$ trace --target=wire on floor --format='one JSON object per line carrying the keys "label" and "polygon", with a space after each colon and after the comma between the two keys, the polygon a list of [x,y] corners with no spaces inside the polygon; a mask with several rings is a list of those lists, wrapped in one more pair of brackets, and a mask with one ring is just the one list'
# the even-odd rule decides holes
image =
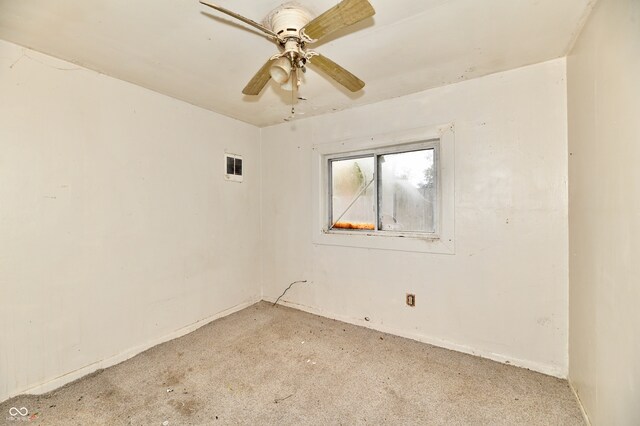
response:
{"label": "wire on floor", "polygon": [[286,293],[294,284],[301,283],[306,283],[307,281],[308,280],[304,280],[300,281],[295,281],[290,284],[284,291],[276,300],[273,304],[272,306],[276,306],[276,305],[278,302]]}

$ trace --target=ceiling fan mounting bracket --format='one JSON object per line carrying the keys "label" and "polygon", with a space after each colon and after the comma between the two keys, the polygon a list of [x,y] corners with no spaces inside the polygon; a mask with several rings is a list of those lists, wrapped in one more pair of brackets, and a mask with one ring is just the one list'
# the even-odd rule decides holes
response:
{"label": "ceiling fan mounting bracket", "polygon": [[280,53],[276,54],[270,57],[269,61],[273,61],[280,58],[284,56],[284,53]]}
{"label": "ceiling fan mounting bracket", "polygon": [[310,62],[314,56],[319,56],[320,54],[312,50],[309,50],[305,51],[305,59]]}
{"label": "ceiling fan mounting bracket", "polygon": [[299,31],[299,35],[302,42],[312,44],[318,41],[317,39],[313,39],[308,36],[305,32],[304,28],[303,28]]}

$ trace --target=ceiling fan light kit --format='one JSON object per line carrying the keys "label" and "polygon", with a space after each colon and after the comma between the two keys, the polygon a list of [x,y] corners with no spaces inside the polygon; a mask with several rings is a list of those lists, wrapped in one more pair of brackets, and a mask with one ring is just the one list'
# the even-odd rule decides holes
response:
{"label": "ceiling fan light kit", "polygon": [[270,58],[243,89],[243,94],[252,96],[259,95],[271,78],[285,90],[295,91],[300,85],[300,71],[305,73],[307,64],[311,64],[352,92],[357,92],[365,86],[364,82],[339,65],[320,54],[307,48],[307,44],[312,44],[332,33],[343,28],[354,24],[374,15],[375,11],[368,0],[345,0],[313,19],[311,13],[296,3],[286,3],[270,13],[265,20],[267,27],[248,18],[204,0],[200,0],[200,3],[233,17],[267,34],[278,46],[279,52]]}
{"label": "ceiling fan light kit", "polygon": [[289,79],[292,71],[292,65],[290,59],[283,57],[274,60],[270,68],[269,72],[272,79],[277,83],[281,85],[286,83]]}

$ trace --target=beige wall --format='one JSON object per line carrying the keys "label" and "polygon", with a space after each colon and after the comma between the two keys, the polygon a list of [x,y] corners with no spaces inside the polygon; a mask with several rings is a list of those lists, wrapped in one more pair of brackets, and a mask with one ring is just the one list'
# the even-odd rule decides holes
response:
{"label": "beige wall", "polygon": [[568,74],[570,222],[570,378],[592,422],[597,425],[640,425],[640,259],[640,83],[640,2],[636,0],[599,0],[568,59]]}
{"label": "beige wall", "polygon": [[[29,389],[45,390],[121,360],[163,340],[195,328],[202,321],[260,299],[259,266],[259,130],[254,127],[5,42],[0,42],[0,400]],[[223,153],[226,149],[245,156],[245,183],[223,183]]]}
{"label": "beige wall", "polygon": [[[263,290],[265,299],[274,300],[292,281],[305,279],[310,282],[294,286],[283,299],[295,306],[340,319],[561,376],[567,374],[568,269],[566,84],[564,58],[354,109],[266,128],[262,130]],[[448,123],[455,123],[455,255],[449,255],[318,245],[312,243],[312,145],[366,137]],[[417,306],[411,309],[404,304],[406,292],[416,292]]]}

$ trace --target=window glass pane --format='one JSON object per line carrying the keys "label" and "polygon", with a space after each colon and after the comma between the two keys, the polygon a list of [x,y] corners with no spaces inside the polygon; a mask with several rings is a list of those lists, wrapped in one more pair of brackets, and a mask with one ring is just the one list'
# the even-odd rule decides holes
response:
{"label": "window glass pane", "polygon": [[234,158],[230,156],[229,156],[227,157],[226,158],[226,173],[232,175],[234,174]]}
{"label": "window glass pane", "polygon": [[435,232],[435,209],[437,190],[434,157],[434,148],[416,151],[382,155],[378,157],[380,178],[379,195],[379,224],[380,230],[394,231],[423,232],[431,233]]}
{"label": "window glass pane", "polygon": [[332,202],[331,221],[331,228],[344,229],[356,229],[375,230],[375,206],[373,177],[374,173],[374,160],[373,156],[359,158],[330,161],[331,179],[331,198]]}

